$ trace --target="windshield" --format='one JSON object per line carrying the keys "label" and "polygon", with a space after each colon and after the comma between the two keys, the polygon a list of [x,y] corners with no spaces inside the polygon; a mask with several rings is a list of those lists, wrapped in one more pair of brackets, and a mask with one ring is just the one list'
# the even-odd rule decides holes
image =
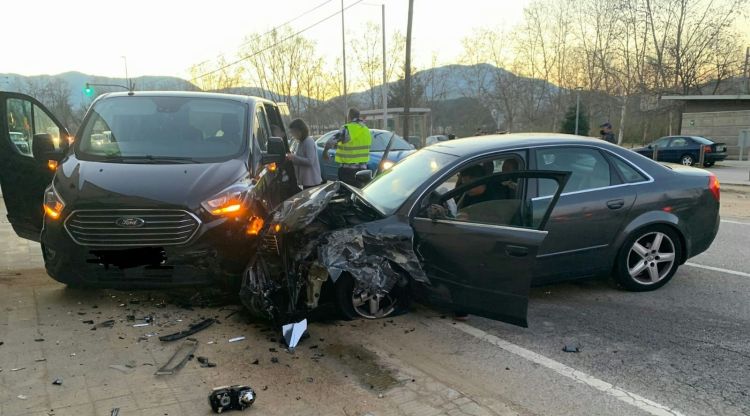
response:
{"label": "windshield", "polygon": [[[371,151],[378,152],[384,152],[391,137],[392,133],[385,131],[373,131],[372,138]],[[391,149],[392,151],[403,150],[413,150],[413,147],[400,136],[395,135]]]}
{"label": "windshield", "polygon": [[75,153],[83,159],[104,160],[124,159],[129,160],[147,159],[152,161],[161,159],[172,160],[186,159],[195,162],[215,162],[229,159],[242,152],[245,144],[246,119],[247,105],[234,101],[209,98],[177,97],[115,97],[97,101],[83,128]]}
{"label": "windshield", "polygon": [[458,158],[456,156],[433,151],[426,149],[417,152],[405,158],[391,168],[378,175],[372,182],[362,189],[362,193],[368,202],[387,215],[391,215],[412,195],[415,190],[437,172],[441,170]]}

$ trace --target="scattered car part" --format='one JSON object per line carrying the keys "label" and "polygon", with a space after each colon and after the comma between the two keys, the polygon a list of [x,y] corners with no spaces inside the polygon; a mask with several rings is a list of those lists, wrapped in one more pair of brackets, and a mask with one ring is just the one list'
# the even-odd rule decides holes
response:
{"label": "scattered car part", "polygon": [[57,378],[51,383],[54,385],[62,385],[63,383],[63,382],[62,378]]}
{"label": "scattered car part", "polygon": [[145,327],[151,325],[148,323],[140,323],[138,324],[134,324],[133,326],[134,328]]}
{"label": "scattered car part", "polygon": [[169,360],[169,361],[157,370],[156,375],[173,375],[187,362],[196,350],[198,345],[198,341],[189,337],[177,350]]}
{"label": "scattered car part", "polygon": [[213,412],[218,413],[229,410],[243,410],[253,404],[256,398],[256,393],[250,386],[233,385],[214,388],[208,398]]}
{"label": "scattered car part", "polygon": [[240,337],[235,337],[228,340],[229,343],[232,343],[240,341],[245,340],[245,337],[243,336],[238,336]]}
{"label": "scattered car part", "polygon": [[572,353],[577,353],[581,351],[581,346],[578,344],[565,344],[562,350],[565,352]]}
{"label": "scattered car part", "polygon": [[111,328],[114,326],[115,322],[114,320],[106,320],[108,321],[104,321],[97,324],[92,327],[91,330],[95,330],[98,328]]}
{"label": "scattered car part", "polygon": [[196,358],[202,368],[211,368],[216,367],[216,363],[211,362],[207,357],[199,356]]}
{"label": "scattered car part", "polygon": [[119,416],[119,413],[120,409],[118,408],[113,408],[111,411],[111,412],[110,416]]}
{"label": "scattered car part", "polygon": [[130,368],[124,365],[114,364],[112,365],[110,365],[109,368],[117,370],[123,373],[128,374],[131,372]]}
{"label": "scattered car part", "polygon": [[282,332],[287,346],[290,351],[294,351],[299,342],[307,329],[307,319],[304,319],[296,323],[287,324],[282,327]]}
{"label": "scattered car part", "polygon": [[210,318],[202,321],[196,324],[190,325],[188,329],[175,333],[158,337],[160,338],[158,339],[165,342],[177,340],[181,339],[194,334],[207,328],[217,321],[214,319]]}

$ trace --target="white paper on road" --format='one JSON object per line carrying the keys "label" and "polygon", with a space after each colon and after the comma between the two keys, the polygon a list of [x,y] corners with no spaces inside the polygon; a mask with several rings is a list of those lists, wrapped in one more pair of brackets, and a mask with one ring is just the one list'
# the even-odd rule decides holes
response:
{"label": "white paper on road", "polygon": [[288,347],[291,351],[295,349],[301,338],[307,329],[307,320],[303,319],[302,321],[295,323],[287,324],[282,326],[282,332]]}

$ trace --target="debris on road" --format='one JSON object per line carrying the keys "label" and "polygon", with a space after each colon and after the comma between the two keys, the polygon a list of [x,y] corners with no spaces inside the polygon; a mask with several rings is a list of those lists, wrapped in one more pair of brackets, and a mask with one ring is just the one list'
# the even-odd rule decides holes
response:
{"label": "debris on road", "polygon": [[24,370],[25,368],[26,367],[21,367],[19,368],[15,368],[11,369],[12,372]]}
{"label": "debris on road", "polygon": [[51,383],[54,385],[61,385],[63,384],[63,380],[61,378],[57,378]]}
{"label": "debris on road", "polygon": [[196,324],[190,325],[188,329],[175,333],[159,337],[159,340],[165,342],[177,340],[181,339],[194,334],[207,328],[217,321],[214,319],[210,318],[202,321]]}
{"label": "debris on road", "polygon": [[44,340],[44,338],[38,338],[33,341],[37,342],[43,342]]}
{"label": "debris on road", "polygon": [[83,324],[87,324],[92,325],[94,324],[94,321],[92,320],[86,320],[82,321]]}
{"label": "debris on road", "polygon": [[198,345],[198,341],[189,337],[177,350],[166,364],[157,370],[156,375],[173,375],[187,362],[196,350]]}
{"label": "debris on road", "polygon": [[282,330],[283,336],[289,351],[293,351],[296,347],[301,339],[303,335],[307,330],[307,319],[302,319],[304,320],[294,323],[283,325]]}
{"label": "debris on road", "polygon": [[580,345],[576,344],[565,344],[562,350],[565,352],[572,353],[579,353],[582,349]]}
{"label": "debris on road", "polygon": [[216,367],[216,363],[211,362],[207,357],[199,356],[196,358],[202,368],[211,368]]}
{"label": "debris on road", "polygon": [[115,322],[114,320],[106,320],[108,321],[104,321],[97,324],[92,327],[91,330],[97,330],[97,328],[111,328],[114,326]]}
{"label": "debris on road", "polygon": [[245,338],[244,336],[240,336],[238,337],[232,338],[227,341],[230,343],[241,341],[246,339]]}
{"label": "debris on road", "polygon": [[209,402],[213,412],[218,413],[229,410],[243,410],[251,405],[255,402],[256,396],[255,392],[250,386],[233,385],[214,388],[209,396]]}
{"label": "debris on road", "polygon": [[112,365],[110,365],[109,368],[117,370],[123,373],[128,374],[131,372],[131,369],[124,365],[114,364]]}
{"label": "debris on road", "polygon": [[134,324],[133,327],[136,328],[150,326],[150,324],[148,323],[140,323],[138,324]]}
{"label": "debris on road", "polygon": [[119,408],[113,408],[111,411],[110,416],[119,416]]}
{"label": "debris on road", "polygon": [[18,395],[17,398],[22,400],[26,400],[28,397],[24,395]]}

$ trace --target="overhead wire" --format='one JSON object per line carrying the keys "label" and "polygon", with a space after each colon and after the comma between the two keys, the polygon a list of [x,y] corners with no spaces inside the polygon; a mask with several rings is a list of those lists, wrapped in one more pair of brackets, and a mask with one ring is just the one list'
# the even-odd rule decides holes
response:
{"label": "overhead wire", "polygon": [[359,0],[343,8],[343,10],[336,12],[282,39],[269,46],[254,52],[216,69],[192,78],[191,81],[192,82],[230,67],[275,47],[284,42],[295,37],[316,26],[338,15],[344,11],[364,1],[365,0]]}

